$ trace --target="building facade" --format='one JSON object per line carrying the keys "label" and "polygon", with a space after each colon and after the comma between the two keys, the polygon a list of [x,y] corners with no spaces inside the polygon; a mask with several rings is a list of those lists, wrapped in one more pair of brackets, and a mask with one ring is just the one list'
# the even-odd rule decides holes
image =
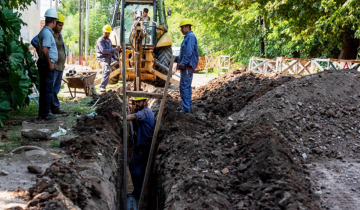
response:
{"label": "building facade", "polygon": [[27,9],[23,11],[18,11],[22,14],[20,18],[27,24],[26,26],[22,26],[21,31],[21,37],[23,38],[23,42],[28,43],[30,43],[32,38],[38,34],[40,30],[40,0],[36,0],[35,3],[33,1],[31,4]]}

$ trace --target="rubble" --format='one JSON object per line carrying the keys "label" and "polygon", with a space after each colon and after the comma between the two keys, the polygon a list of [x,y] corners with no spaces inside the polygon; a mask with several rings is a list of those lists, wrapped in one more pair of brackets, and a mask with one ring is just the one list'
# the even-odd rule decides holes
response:
{"label": "rubble", "polygon": [[36,166],[28,166],[27,168],[30,173],[37,174],[42,174],[43,172],[44,171],[40,168],[42,167]]}

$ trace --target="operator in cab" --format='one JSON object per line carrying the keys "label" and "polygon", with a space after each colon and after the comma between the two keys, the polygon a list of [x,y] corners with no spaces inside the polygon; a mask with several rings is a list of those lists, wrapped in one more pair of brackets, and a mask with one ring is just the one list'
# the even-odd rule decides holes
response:
{"label": "operator in cab", "polygon": [[142,14],[144,22],[145,21],[150,22],[150,17],[148,16],[148,12],[149,12],[148,8],[144,8],[143,10],[143,14]]}
{"label": "operator in cab", "polygon": [[[127,121],[132,121],[134,124],[134,130],[135,134],[134,141],[133,152],[131,160],[129,167],[134,188],[133,192],[128,195],[134,197],[137,201],[140,197],[148,159],[152,141],[155,125],[155,120],[153,112],[148,107],[147,98],[143,97],[135,97],[133,100],[135,101],[136,109],[135,108],[136,113],[130,114],[126,117]],[[118,113],[114,112],[113,111],[112,115],[119,117],[122,121],[123,119]]]}
{"label": "operator in cab", "polygon": [[183,19],[180,24],[181,31],[184,36],[184,39],[181,45],[180,54],[179,56],[176,56],[175,61],[178,64],[177,69],[181,70],[180,85],[180,94],[181,98],[182,106],[178,107],[178,111],[181,113],[187,113],[191,112],[192,100],[191,102],[192,94],[192,90],[191,85],[193,77],[193,72],[197,67],[199,59],[198,44],[195,34],[190,30],[193,25],[192,21],[189,19]]}
{"label": "operator in cab", "polygon": [[102,36],[97,40],[96,49],[96,53],[97,59],[99,63],[102,67],[102,78],[101,83],[99,88],[99,92],[102,93],[106,92],[106,86],[108,85],[110,73],[110,69],[111,59],[119,60],[120,59],[116,56],[115,52],[120,52],[121,50],[119,46],[115,48],[112,47],[112,44],[110,38],[109,39],[112,29],[110,25],[105,25],[103,28],[103,36]]}

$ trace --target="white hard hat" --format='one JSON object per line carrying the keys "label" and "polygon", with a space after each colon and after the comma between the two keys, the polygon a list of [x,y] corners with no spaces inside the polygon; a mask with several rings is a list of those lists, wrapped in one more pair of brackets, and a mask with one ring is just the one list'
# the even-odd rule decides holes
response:
{"label": "white hard hat", "polygon": [[45,17],[58,19],[58,16],[56,10],[52,9],[48,9],[45,13],[44,17],[45,15]]}

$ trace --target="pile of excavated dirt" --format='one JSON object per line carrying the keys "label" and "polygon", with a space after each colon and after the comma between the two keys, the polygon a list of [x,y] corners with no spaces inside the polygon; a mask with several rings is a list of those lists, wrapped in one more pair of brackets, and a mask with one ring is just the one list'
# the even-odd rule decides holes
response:
{"label": "pile of excavated dirt", "polygon": [[[318,209],[335,207],[328,205],[327,200],[332,192],[325,193],[331,186],[321,185],[321,177],[313,177],[310,172],[312,166],[338,160],[359,159],[360,118],[360,72],[345,70],[341,71],[327,71],[297,79],[286,76],[272,78],[241,72],[232,76],[226,75],[223,83],[214,80],[207,86],[195,92],[193,114],[181,114],[175,111],[179,104],[178,95],[172,93],[173,98],[168,100],[165,107],[162,126],[159,135],[158,149],[151,181],[151,193],[155,202],[150,204],[151,208],[168,209]],[[350,209],[357,209],[342,200],[343,207]],[[351,192],[359,199],[359,189],[355,187]],[[337,175],[349,183],[354,178]],[[233,102],[232,108],[227,107],[229,102]]]}
{"label": "pile of excavated dirt", "polygon": [[257,75],[251,72],[247,72],[240,70],[234,70],[220,78],[210,81],[208,85],[196,89],[193,94],[194,104],[197,107],[204,108],[205,112],[211,112],[217,115],[226,116],[232,113],[237,112],[269,91],[281,85],[294,79],[293,77],[289,76]]}
{"label": "pile of excavated dirt", "polygon": [[122,187],[122,176],[123,166],[119,160],[123,155],[121,132],[122,125],[120,121],[111,114],[113,111],[121,113],[121,103],[118,99],[118,95],[114,92],[110,91],[102,96],[103,102],[98,104],[96,111],[99,116],[91,117],[83,117],[78,119],[75,129],[79,136],[62,142],[60,146],[73,158],[59,159],[50,166],[38,179],[36,185],[29,190],[30,200],[28,204],[28,209],[114,209],[119,208],[121,200],[119,199]]}

